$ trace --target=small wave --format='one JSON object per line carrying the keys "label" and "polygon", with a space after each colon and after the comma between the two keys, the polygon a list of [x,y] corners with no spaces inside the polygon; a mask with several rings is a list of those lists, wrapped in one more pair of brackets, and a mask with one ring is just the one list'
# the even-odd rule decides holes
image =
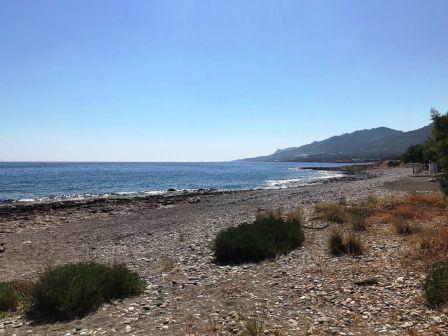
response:
{"label": "small wave", "polygon": [[97,193],[99,194],[91,193],[81,194],[77,194],[57,195],[45,197],[34,197],[17,199],[1,200],[0,204],[25,203],[53,202],[62,201],[80,201],[99,198],[129,197],[147,196],[154,195],[161,195],[166,193],[166,191],[154,190],[149,190],[147,191],[140,191],[136,192],[132,191],[115,192]]}
{"label": "small wave", "polygon": [[266,186],[267,184],[268,189],[275,189],[286,188],[294,186],[299,186],[304,184],[304,179],[285,179],[281,180],[269,180],[265,181]]}
{"label": "small wave", "polygon": [[326,179],[337,178],[345,176],[345,174],[341,172],[329,171],[319,171],[317,175],[317,176],[312,177],[312,179],[318,179],[318,180],[322,179]]}
{"label": "small wave", "polygon": [[320,171],[314,176],[303,178],[288,179],[270,180],[266,180],[265,183],[268,189],[279,189],[293,187],[303,186],[308,184],[317,182],[323,180],[342,177],[346,175],[340,172],[326,171]]}
{"label": "small wave", "polygon": [[19,199],[18,202],[33,202],[37,200],[33,198],[25,198],[23,199]]}

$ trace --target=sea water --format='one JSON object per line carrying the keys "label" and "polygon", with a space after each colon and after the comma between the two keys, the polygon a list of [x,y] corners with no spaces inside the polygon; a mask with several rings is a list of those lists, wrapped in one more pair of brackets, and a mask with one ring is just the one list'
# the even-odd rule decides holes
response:
{"label": "sea water", "polygon": [[0,203],[7,203],[19,201],[29,202],[56,199],[73,199],[103,196],[104,197],[126,195],[145,195],[163,193],[169,189],[184,190],[207,189],[234,190],[240,189],[279,188],[293,187],[313,183],[342,175],[335,171],[306,170],[302,168],[314,166],[337,167],[345,164],[325,163],[289,163],[275,162],[257,163],[241,162],[201,163],[8,163],[0,163]]}

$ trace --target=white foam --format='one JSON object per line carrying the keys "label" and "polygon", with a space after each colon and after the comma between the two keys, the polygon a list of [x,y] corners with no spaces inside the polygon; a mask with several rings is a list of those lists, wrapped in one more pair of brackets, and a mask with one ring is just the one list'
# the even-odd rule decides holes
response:
{"label": "white foam", "polygon": [[270,180],[266,180],[265,183],[267,185],[267,189],[280,189],[285,188],[302,186],[322,180],[342,177],[346,174],[340,172],[328,171],[317,171],[316,175],[308,177],[302,178],[288,179]]}

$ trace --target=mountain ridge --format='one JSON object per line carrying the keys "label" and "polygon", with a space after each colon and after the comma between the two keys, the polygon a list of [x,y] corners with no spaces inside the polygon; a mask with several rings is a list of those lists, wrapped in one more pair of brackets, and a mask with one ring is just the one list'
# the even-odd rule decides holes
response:
{"label": "mountain ridge", "polygon": [[432,124],[410,131],[402,131],[382,126],[376,128],[359,130],[349,133],[334,136],[320,141],[316,141],[299,147],[290,147],[282,149],[277,149],[273,154],[251,158],[244,159],[241,161],[264,162],[280,161],[283,162],[296,162],[313,161],[320,162],[324,161],[335,162],[342,161],[346,162],[361,161],[375,161],[387,159],[396,159],[400,157],[409,146],[425,142],[431,136],[432,128]]}

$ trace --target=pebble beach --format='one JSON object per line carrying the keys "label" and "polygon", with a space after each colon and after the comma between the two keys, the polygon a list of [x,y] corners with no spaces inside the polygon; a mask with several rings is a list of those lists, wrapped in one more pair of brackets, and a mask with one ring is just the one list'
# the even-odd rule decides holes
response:
{"label": "pebble beach", "polygon": [[[448,335],[448,310],[433,311],[425,306],[421,288],[424,273],[406,268],[398,257],[402,251],[401,238],[390,234],[386,226],[378,225],[361,234],[367,253],[358,257],[333,257],[327,253],[326,242],[331,226],[322,228],[322,223],[307,222],[305,228],[305,243],[301,248],[276,259],[254,264],[224,266],[214,263],[210,246],[218,230],[253,220],[258,209],[281,209],[286,212],[301,204],[307,214],[318,202],[354,202],[370,196],[383,197],[403,194],[411,180],[412,168],[382,168],[369,169],[363,178],[337,179],[320,184],[273,190],[251,190],[228,192],[203,192],[184,195],[159,196],[130,199],[15,206],[0,206],[0,241],[6,246],[0,256],[0,281],[19,279],[34,279],[49,265],[86,260],[124,263],[143,277],[147,284],[145,293],[140,296],[104,305],[99,311],[83,319],[64,323],[34,325],[18,312],[0,318],[0,335],[236,335],[243,315],[256,315],[263,319],[266,328],[282,335]],[[365,283],[365,279],[375,279],[373,283]],[[398,182],[410,180],[403,186]]]}

